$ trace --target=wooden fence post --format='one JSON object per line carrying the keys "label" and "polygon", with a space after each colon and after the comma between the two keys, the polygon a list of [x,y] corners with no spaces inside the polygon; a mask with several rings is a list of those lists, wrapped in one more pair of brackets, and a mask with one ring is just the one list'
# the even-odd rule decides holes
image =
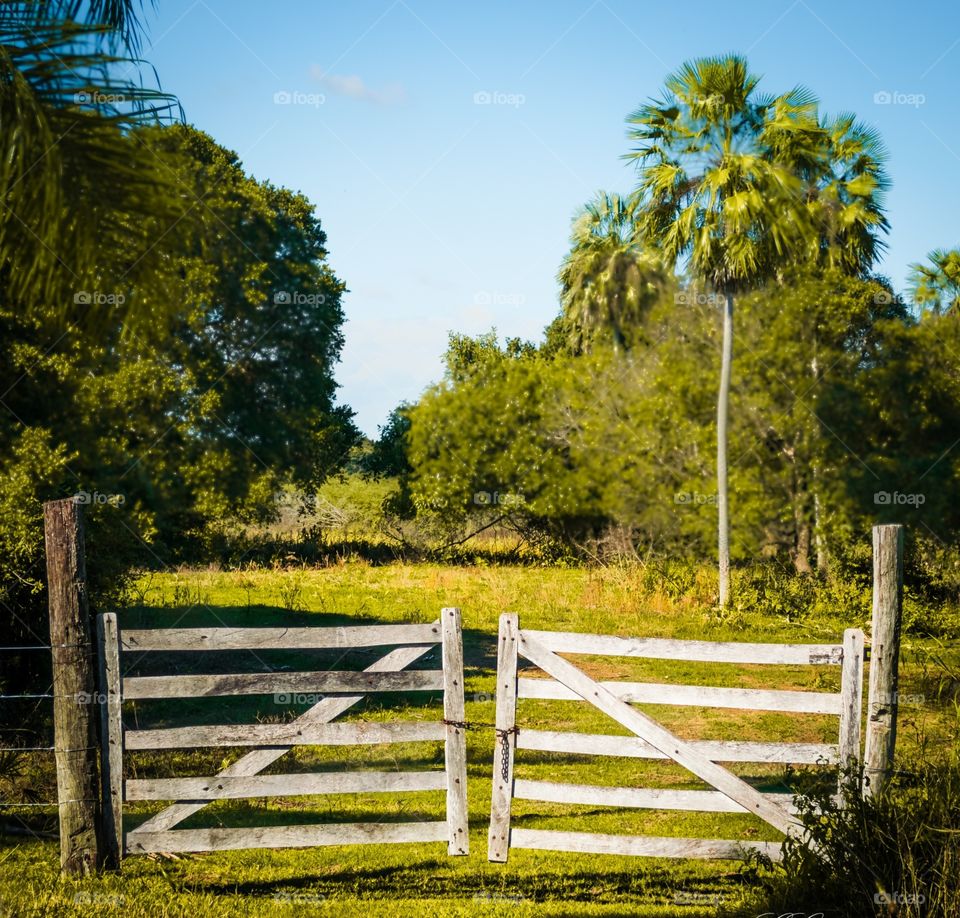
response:
{"label": "wooden fence post", "polygon": [[62,871],[72,874],[88,874],[100,866],[98,823],[100,786],[97,750],[97,687],[94,645],[90,625],[87,597],[82,512],[79,504],[69,498],[44,503],[44,524],[50,636],[52,650],[54,711],[54,739],[59,811],[59,827]]}
{"label": "wooden fence post", "polygon": [[466,741],[463,650],[461,612],[459,608],[444,608],[441,613],[444,690],[444,718],[446,723],[445,762],[447,789],[446,815],[448,830],[448,855],[465,855],[469,853],[468,814],[466,778]]}
{"label": "wooden fence post", "polygon": [[102,839],[102,857],[104,865],[112,868],[119,867],[123,845],[122,822],[122,770],[123,748],[121,705],[121,686],[118,623],[116,613],[105,613],[97,617],[97,632],[99,655],[101,733]]}
{"label": "wooden fence post", "polygon": [[514,782],[513,774],[516,736],[517,678],[519,626],[518,617],[516,613],[505,613],[500,616],[499,629],[495,724],[497,733],[495,742],[490,825],[488,835],[488,860],[495,862],[507,862],[510,844],[510,824]]}
{"label": "wooden fence post", "polygon": [[903,567],[903,525],[876,525],[873,530],[873,603],[872,634],[864,772],[864,792],[866,796],[876,796],[889,778],[894,758],[898,704],[898,670],[902,609]]}

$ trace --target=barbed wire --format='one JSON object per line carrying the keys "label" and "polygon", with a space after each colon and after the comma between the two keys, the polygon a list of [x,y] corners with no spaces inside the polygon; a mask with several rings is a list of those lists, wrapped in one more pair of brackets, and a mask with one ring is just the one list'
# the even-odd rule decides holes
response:
{"label": "barbed wire", "polygon": [[93,642],[87,640],[86,642],[70,643],[51,645],[12,645],[0,646],[0,651],[40,650],[63,649],[77,647],[85,647],[94,646]]}
{"label": "barbed wire", "polygon": [[36,803],[6,803],[0,802],[0,808],[23,808],[28,807],[32,808],[57,806],[66,804],[92,802],[96,802],[98,798],[80,798],[82,799]]}

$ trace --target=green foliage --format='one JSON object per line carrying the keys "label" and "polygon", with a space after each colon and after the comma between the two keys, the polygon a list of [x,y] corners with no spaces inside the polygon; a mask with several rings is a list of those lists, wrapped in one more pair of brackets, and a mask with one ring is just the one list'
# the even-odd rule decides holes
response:
{"label": "green foliage", "polygon": [[960,251],[937,249],[928,254],[929,264],[916,263],[912,265],[909,281],[910,290],[914,301],[919,307],[931,310],[938,315],[950,312],[955,313],[960,305]]}
{"label": "green foliage", "polygon": [[[313,491],[342,466],[358,438],[348,408],[336,406],[333,371],[342,344],[340,299],[344,286],[326,263],[325,236],[310,204],[303,196],[248,177],[236,156],[191,127],[140,128],[123,141],[143,143],[186,198],[204,202],[171,226],[162,211],[139,221],[160,257],[149,273],[120,279],[138,255],[136,238],[99,258],[97,290],[124,290],[132,311],[164,320],[131,325],[124,310],[105,311],[91,327],[82,302],[26,310],[0,297],[0,382],[7,411],[0,417],[0,454],[10,487],[1,498],[9,507],[0,530],[4,558],[3,587],[10,608],[24,610],[37,601],[41,560],[40,501],[80,493],[90,495],[90,550],[95,602],[105,602],[122,587],[121,572],[132,564],[149,565],[213,554],[250,523],[269,521],[276,514],[276,496],[286,484]],[[44,617],[32,610],[17,617],[39,622],[39,634],[45,633]],[[4,617],[4,632],[14,639],[16,614]]]}
{"label": "green foliage", "polygon": [[811,790],[800,798],[800,816],[806,832],[786,843],[783,865],[768,875],[760,892],[741,908],[724,913],[746,916],[768,911],[812,913],[853,918],[888,914],[912,918],[923,916],[951,916],[960,913],[960,885],[957,880],[960,863],[960,766],[954,753],[943,756],[926,754],[912,760],[907,770],[899,772],[879,797],[863,798],[854,783],[848,783],[839,802],[829,790]]}
{"label": "green foliage", "polygon": [[[129,137],[130,128],[178,114],[176,99],[123,74],[136,73],[139,62],[131,59],[137,40],[136,3],[126,0],[84,4],[71,0],[25,1],[0,3],[0,181],[4,204],[0,212],[0,300],[32,313],[53,311],[64,317],[77,294],[97,289],[105,254],[132,247],[140,258],[123,265],[124,273],[142,274],[159,261],[142,217],[165,214],[171,223],[183,212],[180,199],[151,150]],[[84,311],[83,323],[95,326],[110,311],[92,301]]]}
{"label": "green foliage", "polygon": [[633,340],[652,306],[673,290],[672,278],[655,256],[644,250],[637,222],[638,198],[625,199],[617,195],[601,193],[583,208],[574,221],[571,237],[571,250],[564,260],[558,276],[561,287],[561,322],[568,345],[575,354],[588,350],[594,342],[612,343],[615,348],[628,349],[638,343]]}

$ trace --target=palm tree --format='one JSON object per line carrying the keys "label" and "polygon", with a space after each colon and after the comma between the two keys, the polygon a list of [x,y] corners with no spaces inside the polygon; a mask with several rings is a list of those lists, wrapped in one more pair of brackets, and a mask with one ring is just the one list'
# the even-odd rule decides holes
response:
{"label": "palm tree", "polygon": [[[849,276],[868,277],[885,246],[879,235],[890,230],[883,208],[884,194],[890,183],[885,170],[886,153],[877,132],[857,122],[853,115],[844,113],[831,120],[821,121],[823,146],[811,161],[800,165],[806,187],[805,194],[812,221],[817,231],[810,259],[811,266],[826,270],[835,269]],[[807,517],[801,519],[796,560],[798,570],[809,571],[808,551],[811,522],[815,541],[817,570],[822,574],[826,573],[829,561],[823,530],[823,517],[820,496],[820,468],[814,463],[812,470],[812,521]],[[822,371],[815,353],[810,368],[814,384],[821,378]],[[820,423],[814,415],[810,420]]]}
{"label": "palm tree", "polygon": [[584,352],[599,338],[609,334],[616,350],[627,350],[631,344],[631,330],[637,328],[647,311],[661,294],[667,281],[666,273],[661,263],[642,247],[636,221],[637,199],[601,192],[576,215],[571,235],[571,249],[562,264],[558,276],[561,287],[562,318],[567,331],[570,345],[575,352]]}
{"label": "palm tree", "polygon": [[909,284],[913,300],[921,308],[930,309],[937,315],[960,312],[960,250],[938,250],[931,251],[928,256],[929,264],[912,264]]}
{"label": "palm tree", "polygon": [[638,145],[629,156],[639,168],[640,222],[644,238],[660,249],[670,264],[685,262],[686,270],[719,293],[723,307],[723,344],[717,411],[717,450],[719,602],[722,607],[728,602],[730,561],[727,468],[727,425],[733,342],[734,297],[776,275],[781,266],[800,260],[815,244],[816,236],[801,173],[814,170],[824,144],[813,95],[799,88],[775,97],[756,92],[759,78],[749,72],[745,59],[734,55],[688,62],[666,80],[662,99],[649,102],[629,117],[630,136]]}
{"label": "palm tree", "polygon": [[[156,159],[130,129],[142,123],[178,114],[175,98],[139,83],[139,61],[135,59],[140,29],[137,0],[26,0],[0,3],[0,301],[27,309],[61,303],[61,316],[72,314],[76,292],[90,282],[120,251],[138,249],[137,259],[151,246],[140,225],[142,215],[177,211],[178,202]],[[109,265],[120,273],[134,263]]]}

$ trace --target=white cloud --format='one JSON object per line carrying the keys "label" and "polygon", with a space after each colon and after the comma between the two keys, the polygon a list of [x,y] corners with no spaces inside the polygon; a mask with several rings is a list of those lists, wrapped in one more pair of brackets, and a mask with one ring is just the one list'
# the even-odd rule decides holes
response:
{"label": "white cloud", "polygon": [[367,85],[361,76],[355,75],[345,75],[327,74],[319,67],[315,65],[311,69],[311,76],[316,79],[329,89],[332,93],[356,100],[384,106],[398,105],[407,102],[407,94],[405,89],[400,83],[391,83],[380,89],[375,89]]}

